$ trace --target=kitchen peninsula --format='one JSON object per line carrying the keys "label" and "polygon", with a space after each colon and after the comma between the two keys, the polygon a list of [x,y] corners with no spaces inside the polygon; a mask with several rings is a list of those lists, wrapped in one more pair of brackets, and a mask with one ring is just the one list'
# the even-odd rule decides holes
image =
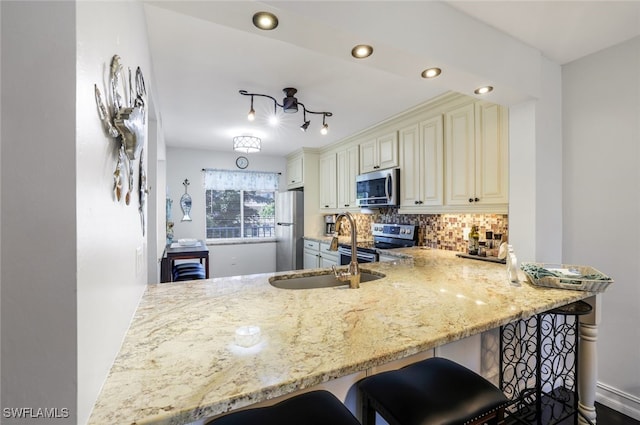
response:
{"label": "kitchen peninsula", "polygon": [[[595,305],[595,293],[535,287],[528,283],[513,284],[507,281],[504,265],[457,258],[454,252],[419,248],[393,249],[401,258],[393,262],[368,264],[362,268],[385,274],[384,278],[362,284],[360,290],[343,287],[299,290],[278,289],[269,284],[269,279],[285,272],[153,285],[148,287],[92,413],[89,424],[184,424],[287,394],[352,374],[364,374],[378,366],[444,345],[550,309],[584,299]],[[593,407],[595,380],[593,363],[582,361],[581,365],[583,406],[589,413]],[[235,330],[244,325],[258,325],[262,330],[258,345],[246,348],[235,345]],[[307,275],[319,270],[296,272]]]}

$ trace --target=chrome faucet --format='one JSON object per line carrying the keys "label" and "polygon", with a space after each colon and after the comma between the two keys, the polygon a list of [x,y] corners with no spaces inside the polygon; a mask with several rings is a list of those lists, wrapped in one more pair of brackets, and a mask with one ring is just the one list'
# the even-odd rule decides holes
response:
{"label": "chrome faucet", "polygon": [[360,272],[359,265],[357,261],[357,230],[355,221],[351,213],[345,212],[337,216],[335,229],[329,250],[334,251],[338,251],[338,236],[341,225],[341,220],[345,217],[349,220],[351,237],[351,261],[348,267],[347,271],[339,272],[334,265],[332,268],[336,278],[341,281],[349,281],[350,288],[355,289],[359,288],[360,280]]}

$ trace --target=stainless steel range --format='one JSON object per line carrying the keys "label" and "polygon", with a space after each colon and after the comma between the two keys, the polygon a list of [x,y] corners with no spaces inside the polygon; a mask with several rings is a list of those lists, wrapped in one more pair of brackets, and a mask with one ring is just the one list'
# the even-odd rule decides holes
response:
{"label": "stainless steel range", "polygon": [[[359,242],[357,246],[357,255],[358,263],[364,263],[377,262],[379,258],[378,249],[390,249],[415,246],[417,243],[418,227],[414,225],[404,225],[394,224],[372,223],[371,228],[373,237],[373,241],[367,242]],[[341,244],[338,249],[340,257],[340,264],[345,265],[351,263],[351,247],[346,244]]]}
{"label": "stainless steel range", "polygon": [[418,227],[414,225],[384,224],[379,223],[372,223],[372,234],[374,238],[374,247],[381,249],[390,249],[415,246],[417,242],[418,231]]}

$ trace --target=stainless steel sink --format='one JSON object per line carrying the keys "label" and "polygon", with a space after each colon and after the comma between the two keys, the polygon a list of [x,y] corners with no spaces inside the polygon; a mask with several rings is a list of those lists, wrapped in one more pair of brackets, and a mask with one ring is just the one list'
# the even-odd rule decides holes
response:
{"label": "stainless steel sink", "polygon": [[[269,283],[276,288],[287,289],[302,289],[325,288],[341,286],[348,286],[350,282],[337,280],[331,270],[324,273],[311,275],[297,274],[276,276],[269,279]],[[360,283],[367,282],[383,278],[385,274],[369,271],[361,271],[361,276]]]}

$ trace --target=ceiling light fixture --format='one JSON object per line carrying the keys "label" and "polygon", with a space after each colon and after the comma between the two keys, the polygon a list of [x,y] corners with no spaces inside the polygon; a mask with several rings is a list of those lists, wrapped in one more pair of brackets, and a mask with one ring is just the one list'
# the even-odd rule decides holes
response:
{"label": "ceiling light fixture", "polygon": [[271,30],[275,29],[278,25],[278,18],[274,14],[265,11],[261,11],[254,14],[252,19],[254,26],[260,29],[265,30]]}
{"label": "ceiling light fixture", "polygon": [[320,132],[322,135],[326,135],[328,132],[328,124],[326,124],[324,115],[323,118],[323,124],[321,129]]}
{"label": "ceiling light fixture", "polygon": [[311,122],[306,119],[306,110],[304,110],[303,113],[303,123],[300,128],[301,128],[301,131],[306,132],[307,129]]}
{"label": "ceiling light fixture", "polygon": [[325,121],[326,117],[331,117],[333,113],[325,111],[319,112],[308,110],[303,103],[299,102],[295,96],[297,89],[293,88],[286,88],[282,90],[285,94],[285,97],[280,105],[274,97],[268,95],[256,93],[250,93],[245,90],[239,90],[240,95],[251,96],[251,108],[248,115],[248,119],[252,122],[255,117],[255,111],[253,108],[253,100],[254,96],[266,97],[272,100],[274,104],[274,114],[272,118],[277,117],[277,107],[281,107],[284,113],[294,113],[298,112],[299,106],[302,107],[303,113],[303,123],[300,127],[302,131],[306,131],[311,122],[306,119],[306,113],[320,115],[323,115],[323,126],[320,133],[324,135],[328,133],[328,126]]}
{"label": "ceiling light fixture", "polygon": [[483,95],[493,91],[493,87],[491,86],[484,86],[480,87],[475,90],[474,91],[475,94],[479,95]]}
{"label": "ceiling light fixture", "polygon": [[354,58],[355,58],[361,59],[369,57],[373,52],[373,47],[369,45],[359,44],[361,45],[357,45],[352,49],[351,53]]}
{"label": "ceiling light fixture", "polygon": [[239,136],[233,137],[233,147],[234,151],[246,153],[253,153],[261,151],[261,140],[259,137],[243,135],[244,136]]}
{"label": "ceiling light fixture", "polygon": [[249,121],[254,121],[255,119],[255,111],[253,107],[253,95],[251,98],[251,105],[250,110],[247,117]]}
{"label": "ceiling light fixture", "polygon": [[432,67],[432,68],[425,69],[421,74],[422,77],[427,79],[432,78],[434,78],[440,75],[442,71],[441,69],[436,67]]}

